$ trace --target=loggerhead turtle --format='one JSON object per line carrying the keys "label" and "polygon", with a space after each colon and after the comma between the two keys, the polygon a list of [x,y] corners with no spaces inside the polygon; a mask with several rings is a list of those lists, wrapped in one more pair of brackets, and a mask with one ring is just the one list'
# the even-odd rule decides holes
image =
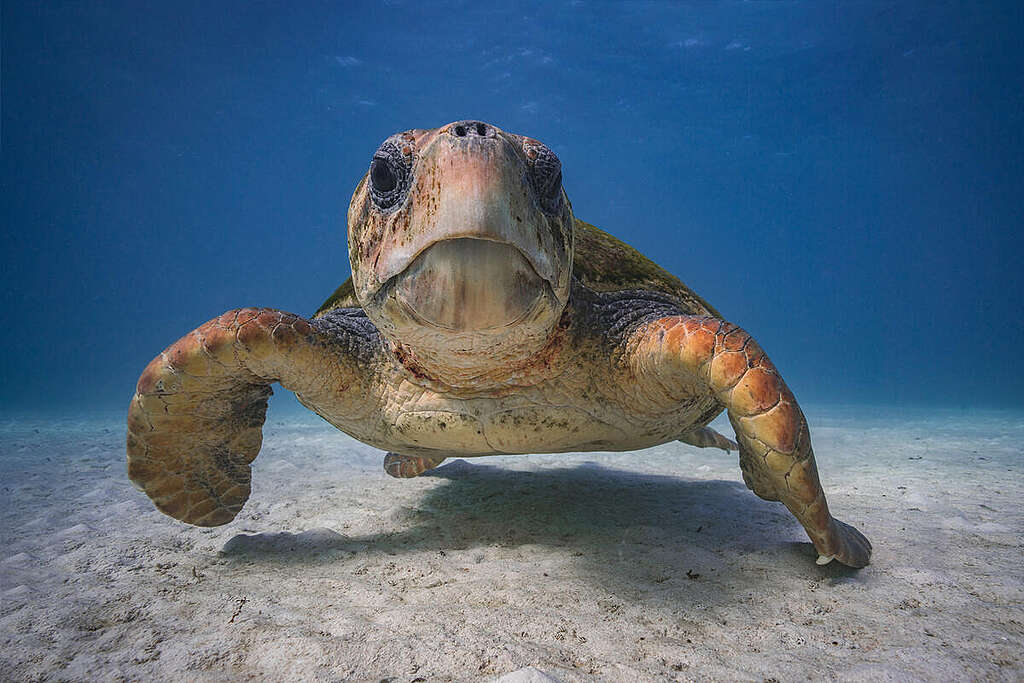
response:
{"label": "loggerhead turtle", "polygon": [[[860,531],[831,517],[818,477],[806,421],[791,391],[757,343],[672,275],[623,242],[575,217],[562,186],[561,162],[545,144],[478,121],[460,121],[431,130],[411,130],[385,139],[355,191],[348,210],[348,243],[352,275],[309,320],[279,310],[247,308],[229,311],[184,336],[155,358],[141,374],[127,419],[128,476],[168,515],[195,525],[218,526],[235,518],[250,494],[250,464],[260,450],[268,398],[274,381],[293,391],[303,404],[349,435],[385,451],[384,469],[395,477],[412,477],[438,465],[447,457],[548,452],[636,450],[676,440],[703,447],[738,448],[744,483],[763,499],[783,502],[804,527],[824,564],[833,559],[855,568],[867,565],[872,547]],[[739,446],[705,425],[726,408]]]}

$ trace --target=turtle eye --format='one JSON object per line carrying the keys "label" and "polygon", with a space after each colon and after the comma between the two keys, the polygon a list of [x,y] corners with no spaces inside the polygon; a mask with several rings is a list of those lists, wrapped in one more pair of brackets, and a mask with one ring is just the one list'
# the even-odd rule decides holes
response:
{"label": "turtle eye", "polygon": [[374,190],[379,193],[386,193],[394,190],[397,185],[397,177],[390,167],[387,159],[379,158],[374,158],[371,163],[370,172],[370,179]]}
{"label": "turtle eye", "polygon": [[525,139],[523,145],[528,162],[530,180],[541,208],[546,214],[555,214],[560,210],[562,198],[562,185],[561,162],[551,149],[536,140]]}
{"label": "turtle eye", "polygon": [[369,192],[375,206],[382,211],[388,211],[401,204],[408,192],[412,176],[412,151],[409,143],[400,136],[394,136],[384,142],[374,155],[369,168]]}

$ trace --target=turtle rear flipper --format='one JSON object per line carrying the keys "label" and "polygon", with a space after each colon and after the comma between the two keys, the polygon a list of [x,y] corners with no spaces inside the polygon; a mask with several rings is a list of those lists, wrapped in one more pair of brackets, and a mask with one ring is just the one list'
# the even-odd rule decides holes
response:
{"label": "turtle rear flipper", "polygon": [[197,328],[159,354],[142,373],[128,411],[127,460],[129,478],[166,514],[194,525],[215,526],[230,522],[238,513],[250,494],[251,464],[260,449],[268,398],[273,393],[270,385],[277,381],[315,403],[325,391],[336,401],[350,383],[355,370],[338,340],[315,329],[307,321],[295,315],[267,309],[243,309],[231,311]]}
{"label": "turtle rear flipper", "polygon": [[385,472],[394,478],[410,478],[418,476],[442,464],[446,458],[442,456],[432,458],[404,455],[390,452],[385,455],[383,464]]}
{"label": "turtle rear flipper", "polygon": [[681,436],[678,441],[694,446],[703,448],[708,447],[715,447],[729,452],[734,450],[738,451],[739,447],[737,443],[713,429],[709,427],[705,427],[693,430]]}

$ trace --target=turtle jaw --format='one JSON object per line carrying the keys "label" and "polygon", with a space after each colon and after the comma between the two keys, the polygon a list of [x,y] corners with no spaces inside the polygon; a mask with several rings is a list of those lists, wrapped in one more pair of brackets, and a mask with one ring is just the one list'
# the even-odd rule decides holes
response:
{"label": "turtle jaw", "polygon": [[528,258],[515,246],[504,242],[480,238],[456,238],[435,242],[421,252],[406,269],[390,278],[378,291],[365,309],[390,343],[401,363],[414,358],[415,371],[451,386],[482,386],[483,378],[501,370],[528,365],[536,354],[549,345],[564,305],[549,282],[538,274]]}
{"label": "turtle jaw", "polygon": [[492,333],[520,324],[547,302],[553,303],[557,299],[549,283],[537,273],[536,268],[520,249],[506,242],[483,238],[455,238],[435,242],[418,254],[411,264],[399,274],[389,279],[382,293],[395,299],[413,321],[426,326],[455,333]]}

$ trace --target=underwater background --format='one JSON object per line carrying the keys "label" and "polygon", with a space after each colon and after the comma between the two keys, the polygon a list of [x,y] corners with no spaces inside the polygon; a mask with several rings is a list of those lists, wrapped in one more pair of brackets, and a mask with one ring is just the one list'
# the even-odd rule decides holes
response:
{"label": "underwater background", "polygon": [[[928,2],[518,3],[512,8],[489,3],[3,2],[2,13],[3,310],[7,335],[0,361],[0,409],[9,414],[125,409],[140,371],[160,350],[194,327],[228,309],[258,304],[308,315],[348,276],[344,211],[379,142],[394,132],[472,117],[544,141],[558,153],[575,214],[643,250],[759,339],[804,404],[966,409],[1024,407],[1022,286],[1024,153],[1024,8],[1016,2]],[[298,406],[280,389],[270,414]]]}
{"label": "underwater background", "polygon": [[[1024,681],[1024,315],[1024,2],[759,2],[32,2],[4,0],[0,6],[3,352],[0,357],[0,678],[6,680],[350,680],[586,683],[653,680]],[[127,480],[124,418],[140,372],[167,345],[224,310],[261,305],[310,316],[349,274],[345,224],[348,199],[382,140],[398,131],[436,126],[474,118],[545,142],[559,155],[574,214],[641,249],[754,336],[776,364],[805,411],[830,511],[871,539],[870,566],[815,565],[817,554],[792,514],[747,490],[734,453],[671,442],[638,452],[507,456],[452,460],[411,480],[387,477],[380,452],[333,428],[279,388],[271,401],[248,503],[229,525],[197,528],[164,515]],[[725,414],[711,426],[731,436]]]}

